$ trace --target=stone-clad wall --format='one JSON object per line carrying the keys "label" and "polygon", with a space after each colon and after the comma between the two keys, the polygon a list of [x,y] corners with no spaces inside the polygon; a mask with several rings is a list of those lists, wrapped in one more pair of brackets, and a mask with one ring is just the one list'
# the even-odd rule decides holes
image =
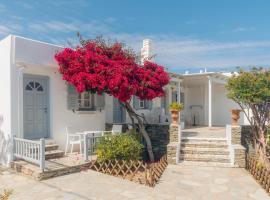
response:
{"label": "stone-clad wall", "polygon": [[162,156],[167,154],[167,145],[169,142],[169,125],[167,124],[147,124],[146,126],[146,130],[150,137],[152,143],[154,155],[155,155],[155,159],[160,159]]}
{"label": "stone-clad wall", "polygon": [[246,164],[246,157],[245,153],[246,151],[245,147],[244,147],[241,145],[234,145],[234,166],[236,167],[245,168]]}
{"label": "stone-clad wall", "polygon": [[169,164],[177,164],[178,162],[179,154],[180,150],[179,135],[178,137],[179,133],[180,126],[178,125],[171,124],[170,127],[169,131],[170,135],[170,140],[168,145],[167,146],[167,160]]}
{"label": "stone-clad wall", "polygon": [[[145,125],[146,129],[147,133],[148,133],[152,143],[153,152],[156,160],[161,158],[163,155],[167,154],[167,145],[169,142],[169,125],[167,124],[147,124]],[[112,130],[112,128],[113,124],[106,123],[106,130]],[[124,133],[127,129],[127,124],[123,124],[123,131]],[[147,159],[147,154],[146,151],[144,154],[144,158]]]}
{"label": "stone-clad wall", "polygon": [[247,152],[247,153],[251,154],[255,154],[255,150],[253,144],[253,140],[251,127],[248,125],[242,125],[241,128],[241,144],[246,148]]}
{"label": "stone-clad wall", "polygon": [[231,150],[232,148],[233,155],[232,155],[234,159],[233,161],[233,165],[236,167],[245,167],[246,161],[245,163],[245,159],[246,155],[245,156],[246,149],[245,147],[241,145],[241,133],[242,127],[240,126],[231,126]]}
{"label": "stone-clad wall", "polygon": [[232,131],[231,129],[232,134],[231,139],[232,140],[231,143],[234,144],[241,144],[241,127],[239,126],[231,126]]}

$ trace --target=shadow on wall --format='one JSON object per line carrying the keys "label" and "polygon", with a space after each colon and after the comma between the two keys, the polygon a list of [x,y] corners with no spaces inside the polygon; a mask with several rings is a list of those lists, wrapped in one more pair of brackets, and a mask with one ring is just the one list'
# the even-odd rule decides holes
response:
{"label": "shadow on wall", "polygon": [[7,166],[10,163],[12,150],[12,139],[10,135],[8,135],[3,132],[1,126],[2,128],[3,120],[4,120],[2,114],[0,117],[0,164],[3,165]]}

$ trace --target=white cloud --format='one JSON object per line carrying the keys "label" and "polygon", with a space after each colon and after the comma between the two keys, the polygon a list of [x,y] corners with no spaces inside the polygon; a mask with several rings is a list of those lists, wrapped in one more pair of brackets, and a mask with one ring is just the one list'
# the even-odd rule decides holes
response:
{"label": "white cloud", "polygon": [[[183,37],[167,34],[162,35],[133,33],[118,33],[114,31],[114,19],[109,18],[103,21],[91,21],[86,23],[79,21],[66,22],[58,21],[40,22],[28,24],[29,29],[40,34],[44,38],[56,44],[67,45],[70,40],[72,44],[76,43],[76,36],[72,37],[73,32],[75,33],[79,31],[86,37],[92,38],[96,35],[104,34],[105,38],[116,39],[127,44],[127,46],[134,48],[139,53],[144,38],[149,38],[153,40],[154,49],[156,54],[156,61],[163,65],[172,69],[180,69],[186,67],[195,68],[214,67],[218,68],[223,67],[245,66],[256,65],[270,65],[270,40],[262,41],[238,41],[224,42],[209,40],[204,40],[197,38]],[[239,29],[234,31],[244,31],[244,29],[237,28]]]}
{"label": "white cloud", "polygon": [[232,32],[244,32],[255,31],[256,30],[255,27],[238,27],[234,29],[233,28]]}
{"label": "white cloud", "polygon": [[20,25],[13,23],[12,23],[8,25],[0,25],[0,35],[5,36],[7,35],[16,33],[22,30],[22,27]]}
{"label": "white cloud", "polygon": [[28,26],[29,29],[33,31],[42,33],[57,32],[65,33],[74,32],[90,32],[93,34],[98,34],[105,33],[109,31],[109,26],[103,23],[100,23],[96,21],[92,21],[88,23],[78,22],[67,22],[55,21],[52,21],[48,22],[42,22],[30,23]]}
{"label": "white cloud", "polygon": [[157,53],[156,60],[167,67],[181,70],[182,67],[191,67],[195,68],[214,67],[219,68],[240,66],[263,65],[270,65],[270,41],[250,41],[228,42],[220,42],[208,40],[203,40],[191,38],[184,38],[171,35],[157,35],[125,34],[113,34],[111,38],[117,38],[122,41],[124,41],[130,46],[139,51],[142,45],[142,41],[144,38],[148,38],[152,39],[155,51]]}

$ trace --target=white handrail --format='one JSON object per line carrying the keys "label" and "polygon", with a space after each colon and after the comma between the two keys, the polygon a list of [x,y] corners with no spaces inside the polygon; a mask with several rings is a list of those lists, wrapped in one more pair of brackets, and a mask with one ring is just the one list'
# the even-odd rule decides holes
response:
{"label": "white handrail", "polygon": [[29,140],[15,137],[13,137],[13,146],[14,158],[17,158],[22,159],[35,164],[39,165],[41,171],[44,171],[45,167],[45,141],[43,138],[38,141]]}

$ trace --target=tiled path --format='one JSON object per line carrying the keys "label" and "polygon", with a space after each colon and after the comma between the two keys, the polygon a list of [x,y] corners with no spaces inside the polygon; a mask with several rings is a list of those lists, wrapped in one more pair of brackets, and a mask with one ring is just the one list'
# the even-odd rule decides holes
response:
{"label": "tiled path", "polygon": [[26,177],[18,175],[5,171],[0,175],[0,192],[5,188],[13,189],[14,191],[11,199],[24,200],[87,200],[104,199],[113,200],[132,199],[136,200],[159,199],[165,200],[167,199],[190,200],[266,200],[270,199],[264,191],[244,169],[220,168],[180,166],[168,166],[159,183],[154,189],[114,177],[95,172],[91,170],[55,178],[44,181],[38,182]]}

